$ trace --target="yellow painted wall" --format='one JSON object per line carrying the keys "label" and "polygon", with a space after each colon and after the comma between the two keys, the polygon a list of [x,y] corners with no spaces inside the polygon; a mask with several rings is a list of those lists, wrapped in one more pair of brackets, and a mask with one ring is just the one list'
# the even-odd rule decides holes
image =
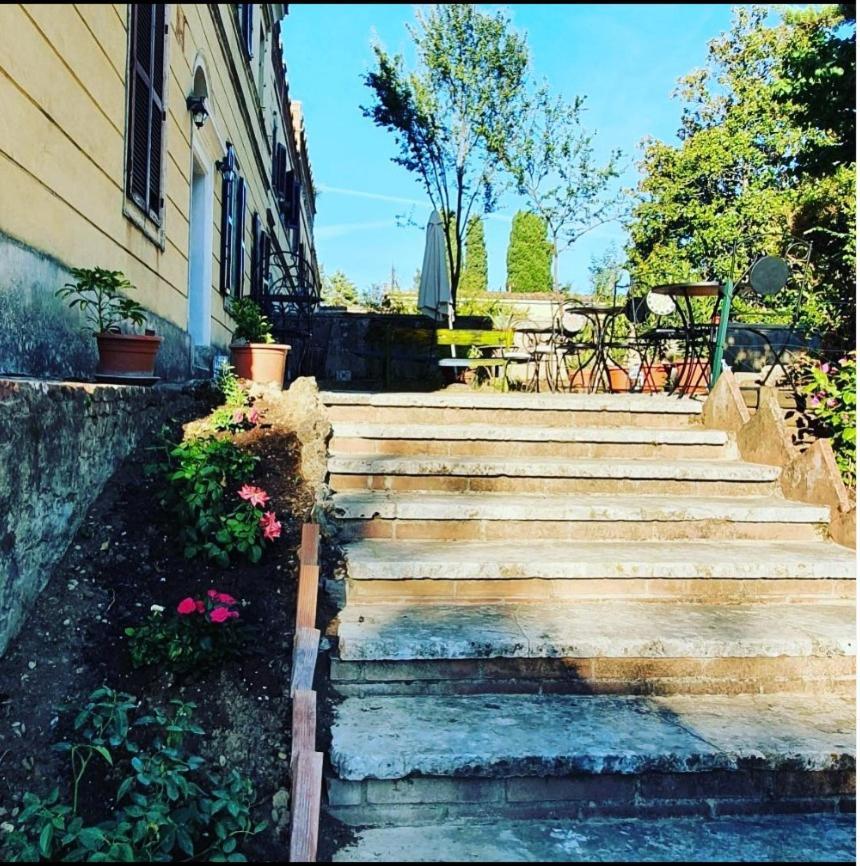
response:
{"label": "yellow painted wall", "polygon": [[[225,141],[232,141],[248,191],[245,230],[245,293],[250,289],[252,213],[276,209],[270,186],[272,107],[263,114],[257,88],[259,57],[246,62],[239,43],[231,4],[170,4],[167,8],[169,31],[167,54],[163,244],[123,213],[134,205],[125,198],[125,134],[128,7],[124,4],[0,5],[0,231],[68,266],[100,266],[123,271],[137,288],[133,296],[153,312],[185,330],[188,316],[188,258],[192,138],[196,141],[211,166],[225,154]],[[229,323],[218,287],[221,175],[214,172],[212,295],[212,344],[224,346],[229,342]],[[201,131],[194,128],[184,100],[192,92],[195,67],[201,59],[207,74],[211,119]],[[254,29],[259,32],[262,10],[257,5]],[[265,71],[271,76],[271,60],[266,58]]]}

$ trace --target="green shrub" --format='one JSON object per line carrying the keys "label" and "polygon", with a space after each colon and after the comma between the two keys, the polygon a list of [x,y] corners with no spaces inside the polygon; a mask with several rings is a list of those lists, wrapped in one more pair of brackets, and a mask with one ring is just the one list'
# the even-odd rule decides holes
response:
{"label": "green shrub", "polygon": [[201,672],[240,655],[246,642],[246,635],[236,606],[240,603],[230,595],[210,589],[204,599],[185,598],[180,601],[175,610],[165,614],[164,609],[155,604],[146,620],[139,626],[126,628],[125,633],[128,638],[131,660],[134,667],[142,667],[155,664],[178,673]]}
{"label": "green shrub", "polygon": [[236,324],[233,334],[233,340],[238,342],[257,343],[273,343],[272,326],[257,303],[250,298],[233,299],[228,306],[227,311]]}
{"label": "green shrub", "polygon": [[[29,792],[23,796],[23,806],[3,844],[2,856],[5,861],[124,862],[191,860],[245,862],[238,845],[265,828],[266,822],[254,824],[249,814],[255,797],[252,783],[235,769],[209,765],[189,748],[188,740],[205,734],[193,721],[194,704],[173,700],[169,714],[155,707],[150,714],[141,714],[135,697],[103,687],[93,692],[87,704],[74,716],[73,739],[56,747],[69,754],[72,774],[70,803],[57,786],[45,797]],[[110,767],[109,780],[116,783],[115,806],[107,820],[89,826],[78,812],[78,790],[95,757]]]}
{"label": "green shrub", "polygon": [[259,459],[241,450],[231,441],[209,436],[191,439],[174,446],[167,444],[160,449],[161,458],[147,467],[147,474],[161,478],[160,503],[174,521],[187,559],[204,555],[222,565],[228,565],[232,554],[238,553],[255,563],[262,557],[264,540],[273,540],[280,536],[280,525],[272,511],[263,511],[270,497],[263,491],[247,484]]}
{"label": "green shrub", "polygon": [[71,272],[76,281],[67,283],[55,292],[58,297],[65,300],[71,298],[68,305],[72,308],[77,307],[84,316],[92,333],[99,334],[117,330],[123,322],[128,321],[137,326],[142,326],[146,321],[146,310],[138,303],[122,294],[122,292],[134,288],[122,272],[108,270],[97,267],[92,269],[82,268],[73,268]]}

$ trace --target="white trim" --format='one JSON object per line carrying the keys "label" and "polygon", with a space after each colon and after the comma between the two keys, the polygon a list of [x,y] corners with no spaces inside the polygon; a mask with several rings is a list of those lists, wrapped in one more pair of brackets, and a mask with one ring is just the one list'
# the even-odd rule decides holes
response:
{"label": "white trim", "polygon": [[192,128],[191,167],[191,181],[189,193],[188,280],[188,296],[187,329],[195,346],[209,346],[211,342],[212,320],[212,277],[214,214],[214,163],[207,155],[196,130]]}

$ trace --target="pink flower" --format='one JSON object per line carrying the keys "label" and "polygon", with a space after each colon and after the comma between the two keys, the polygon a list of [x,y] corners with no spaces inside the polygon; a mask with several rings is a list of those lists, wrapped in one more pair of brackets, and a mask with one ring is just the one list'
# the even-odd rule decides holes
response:
{"label": "pink flower", "polygon": [[821,371],[826,374],[830,372],[831,366],[829,363],[825,362],[820,365],[820,367]]}
{"label": "pink flower", "polygon": [[212,598],[216,598],[218,594],[216,590],[214,588],[210,588],[207,593],[208,597]]}
{"label": "pink flower", "polygon": [[231,610],[229,611],[228,612],[228,618],[238,618],[239,616],[239,612],[237,611]]}
{"label": "pink flower", "polygon": [[260,488],[245,484],[237,493],[243,500],[249,501],[254,507],[263,507],[270,498],[268,494]]}
{"label": "pink flower", "polygon": [[220,603],[230,606],[237,604],[237,600],[228,594],[219,592],[213,588],[208,591],[208,596]]}
{"label": "pink flower", "polygon": [[218,606],[210,614],[210,621],[217,623],[224,623],[229,617],[230,611],[225,607]]}
{"label": "pink flower", "polygon": [[281,533],[281,523],[277,520],[275,512],[269,511],[264,514],[259,521],[263,531],[264,538],[271,541],[279,537]]}
{"label": "pink flower", "polygon": [[261,416],[257,409],[252,409],[248,415],[247,419],[250,424],[255,425],[259,423],[261,419]]}
{"label": "pink flower", "polygon": [[240,409],[236,409],[233,414],[232,419],[234,424],[242,424],[245,418],[245,414],[244,410]]}
{"label": "pink flower", "polygon": [[177,607],[177,612],[181,615],[188,615],[194,613],[197,609],[197,605],[194,599],[190,597],[184,598],[186,599],[181,600]]}
{"label": "pink flower", "polygon": [[810,400],[810,405],[814,407],[817,407],[820,403],[821,402],[818,396],[813,396]]}
{"label": "pink flower", "polygon": [[836,397],[830,397],[826,402],[827,407],[832,408],[836,406],[838,401]]}
{"label": "pink flower", "polygon": [[196,600],[195,603],[196,608],[196,612],[201,614],[205,612],[206,608],[205,603],[201,600]]}

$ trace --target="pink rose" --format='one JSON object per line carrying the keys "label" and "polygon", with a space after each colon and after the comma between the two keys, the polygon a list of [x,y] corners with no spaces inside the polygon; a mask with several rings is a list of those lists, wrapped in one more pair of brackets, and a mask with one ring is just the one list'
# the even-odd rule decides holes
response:
{"label": "pink rose", "polygon": [[201,614],[205,612],[206,608],[205,603],[201,600],[196,600],[195,602],[196,608],[196,612]]}
{"label": "pink rose", "polygon": [[264,538],[271,541],[279,537],[281,533],[281,523],[277,520],[275,512],[269,511],[264,514],[259,521],[263,531]]}
{"label": "pink rose", "polygon": [[218,606],[210,614],[210,621],[217,623],[223,623],[229,618],[230,612],[226,607],[222,607]]}
{"label": "pink rose", "polygon": [[249,502],[256,507],[263,507],[270,498],[268,494],[261,488],[246,484],[238,492],[239,497]]}
{"label": "pink rose", "polygon": [[242,424],[245,418],[245,413],[243,409],[238,409],[234,411],[232,418],[234,424]]}
{"label": "pink rose", "polygon": [[232,606],[238,603],[237,600],[230,595],[225,593],[216,593],[215,597],[217,601],[228,606]]}
{"label": "pink rose", "polygon": [[182,600],[181,600],[177,607],[177,612],[181,615],[188,615],[193,613],[198,609],[195,601],[192,597],[188,597]]}
{"label": "pink rose", "polygon": [[820,367],[821,371],[826,374],[830,372],[831,366],[829,363],[825,362],[820,365]]}
{"label": "pink rose", "polygon": [[260,414],[256,409],[252,409],[247,417],[248,422],[254,425],[258,424],[261,418]]}
{"label": "pink rose", "polygon": [[214,588],[210,588],[207,592],[208,597],[212,598],[216,598],[218,594],[218,593]]}

